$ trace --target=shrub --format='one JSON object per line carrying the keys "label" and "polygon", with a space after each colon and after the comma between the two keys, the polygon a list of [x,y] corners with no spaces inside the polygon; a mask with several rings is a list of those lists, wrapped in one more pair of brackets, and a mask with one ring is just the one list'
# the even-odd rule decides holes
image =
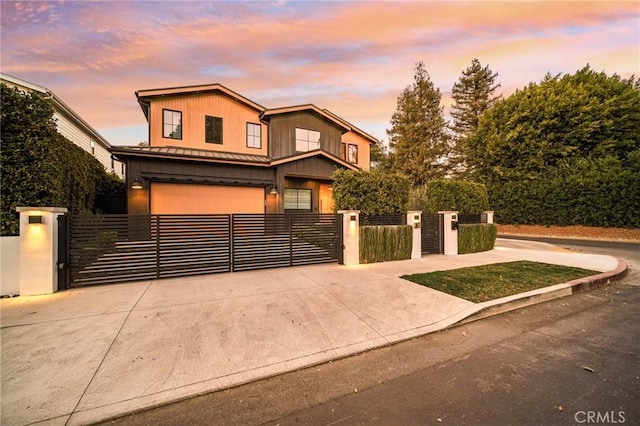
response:
{"label": "shrub", "polygon": [[410,193],[410,201],[409,205],[412,210],[420,210],[424,213],[436,213],[440,211],[457,211],[464,214],[479,213],[489,210],[489,198],[487,190],[485,186],[481,184],[463,181],[447,180],[436,180],[419,187],[413,188]]}
{"label": "shrub", "polygon": [[409,195],[410,184],[408,179],[397,175],[378,171],[356,171],[337,169],[332,176],[333,182],[333,192],[336,210],[359,210],[364,214],[377,215],[406,212]]}
{"label": "shrub", "polygon": [[360,228],[360,264],[388,261],[410,259],[412,250],[413,236],[412,227],[409,225],[386,225],[384,226],[364,226]]}
{"label": "shrub", "polygon": [[497,234],[497,226],[494,224],[459,224],[458,239],[458,254],[466,254],[491,250],[494,248]]}

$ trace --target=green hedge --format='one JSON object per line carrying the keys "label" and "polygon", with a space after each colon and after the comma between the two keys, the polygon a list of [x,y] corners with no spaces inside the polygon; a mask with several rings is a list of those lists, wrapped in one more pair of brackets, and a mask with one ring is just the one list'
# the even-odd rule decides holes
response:
{"label": "green hedge", "polygon": [[384,226],[364,226],[360,228],[360,264],[410,259],[412,250],[413,236],[412,227],[409,225],[388,225]]}
{"label": "green hedge", "polygon": [[409,195],[410,183],[407,178],[379,171],[357,171],[338,169],[332,174],[333,184],[333,192],[336,210],[360,210],[363,214],[376,215],[406,212]]}
{"label": "green hedge", "polygon": [[112,193],[124,191],[124,184],[116,182],[119,178],[107,175],[102,164],[91,155],[58,133],[53,117],[53,110],[49,102],[36,93],[28,94],[2,84],[0,88],[1,92],[1,125],[2,130],[0,140],[1,149],[0,158],[2,166],[2,189],[0,205],[0,219],[1,235],[18,235],[19,231],[18,215],[15,211],[16,206],[47,206],[66,207],[71,213],[92,213],[95,209],[96,198],[102,193]]}
{"label": "green hedge", "polygon": [[494,224],[459,224],[458,239],[458,254],[464,254],[473,253],[491,250],[494,248],[497,234],[497,226]]}
{"label": "green hedge", "polygon": [[640,169],[624,168],[618,160],[611,158],[605,158],[598,160],[583,160],[572,166],[546,175],[540,175],[534,179],[521,181],[510,181],[488,184],[489,190],[496,214],[496,223],[512,224],[558,225],[562,226],[575,225],[634,228],[640,227]]}
{"label": "green hedge", "polygon": [[436,180],[419,187],[413,188],[410,193],[410,201],[409,205],[411,210],[420,210],[426,213],[436,213],[440,211],[457,211],[468,214],[475,213],[479,213],[489,210],[489,198],[487,190],[485,186],[481,184],[471,182],[450,180]]}

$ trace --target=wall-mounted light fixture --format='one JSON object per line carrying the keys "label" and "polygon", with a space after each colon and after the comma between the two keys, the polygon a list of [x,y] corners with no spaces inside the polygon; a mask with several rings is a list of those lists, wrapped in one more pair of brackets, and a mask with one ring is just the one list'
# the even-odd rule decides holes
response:
{"label": "wall-mounted light fixture", "polygon": [[350,221],[356,221],[356,213],[350,213]]}
{"label": "wall-mounted light fixture", "polygon": [[414,217],[414,222],[420,222],[420,216],[419,214],[415,214]]}
{"label": "wall-mounted light fixture", "polygon": [[131,188],[134,189],[142,189],[143,187],[141,182],[137,179],[132,183]]}
{"label": "wall-mounted light fixture", "polygon": [[278,193],[276,185],[273,185],[269,193],[272,195],[277,195]]}
{"label": "wall-mounted light fixture", "polygon": [[43,223],[43,219],[42,215],[32,215],[28,216],[28,223],[31,224],[41,224]]}

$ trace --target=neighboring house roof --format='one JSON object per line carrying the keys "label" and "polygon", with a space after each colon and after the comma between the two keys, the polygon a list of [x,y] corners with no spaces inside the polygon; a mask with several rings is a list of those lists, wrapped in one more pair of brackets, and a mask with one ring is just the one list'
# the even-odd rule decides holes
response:
{"label": "neighboring house roof", "polygon": [[312,104],[284,107],[272,109],[267,109],[262,112],[260,118],[266,121],[273,115],[282,114],[305,111],[312,111],[328,120],[332,122],[342,129],[344,134],[352,129],[347,122],[328,112]]}
{"label": "neighboring house roof", "polygon": [[212,84],[189,86],[184,86],[167,88],[149,89],[138,90],[135,93],[139,103],[148,120],[148,113],[149,105],[146,101],[151,98],[165,96],[174,96],[188,94],[219,92],[238,102],[260,112],[266,108],[226,87],[218,83]]}
{"label": "neighboring house roof", "polygon": [[83,119],[56,95],[54,92],[47,88],[4,73],[0,73],[0,79],[11,83],[17,86],[21,86],[30,90],[41,93],[50,99],[58,111],[66,115],[80,127],[83,129],[90,135],[100,144],[107,149],[111,147],[110,143]]}
{"label": "neighboring house roof", "polygon": [[268,166],[271,160],[270,158],[265,156],[209,150],[195,149],[171,146],[151,147],[153,146],[113,146],[110,151],[116,155],[126,155],[173,159],[187,159],[201,161],[206,161],[253,165]]}
{"label": "neighboring house roof", "polygon": [[377,139],[371,135],[343,119],[327,109],[323,109],[324,112],[330,115],[336,119],[344,123],[344,125],[349,127],[351,131],[357,134],[366,139],[371,143],[378,143]]}
{"label": "neighboring house roof", "polygon": [[186,148],[171,146],[153,147],[147,146],[143,147],[137,146],[115,146],[110,149],[111,153],[117,156],[151,157],[156,158],[174,159],[192,161],[198,161],[244,165],[267,167],[276,166],[312,157],[323,157],[346,168],[353,170],[358,170],[358,167],[343,160],[323,150],[315,150],[286,157],[273,161],[270,157],[255,155]]}

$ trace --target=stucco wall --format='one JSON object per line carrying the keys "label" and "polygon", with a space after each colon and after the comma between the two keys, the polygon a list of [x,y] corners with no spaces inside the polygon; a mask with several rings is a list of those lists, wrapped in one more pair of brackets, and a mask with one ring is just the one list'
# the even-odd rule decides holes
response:
{"label": "stucco wall", "polygon": [[19,266],[20,264],[20,236],[6,236],[0,238],[0,295],[18,295],[20,286]]}

